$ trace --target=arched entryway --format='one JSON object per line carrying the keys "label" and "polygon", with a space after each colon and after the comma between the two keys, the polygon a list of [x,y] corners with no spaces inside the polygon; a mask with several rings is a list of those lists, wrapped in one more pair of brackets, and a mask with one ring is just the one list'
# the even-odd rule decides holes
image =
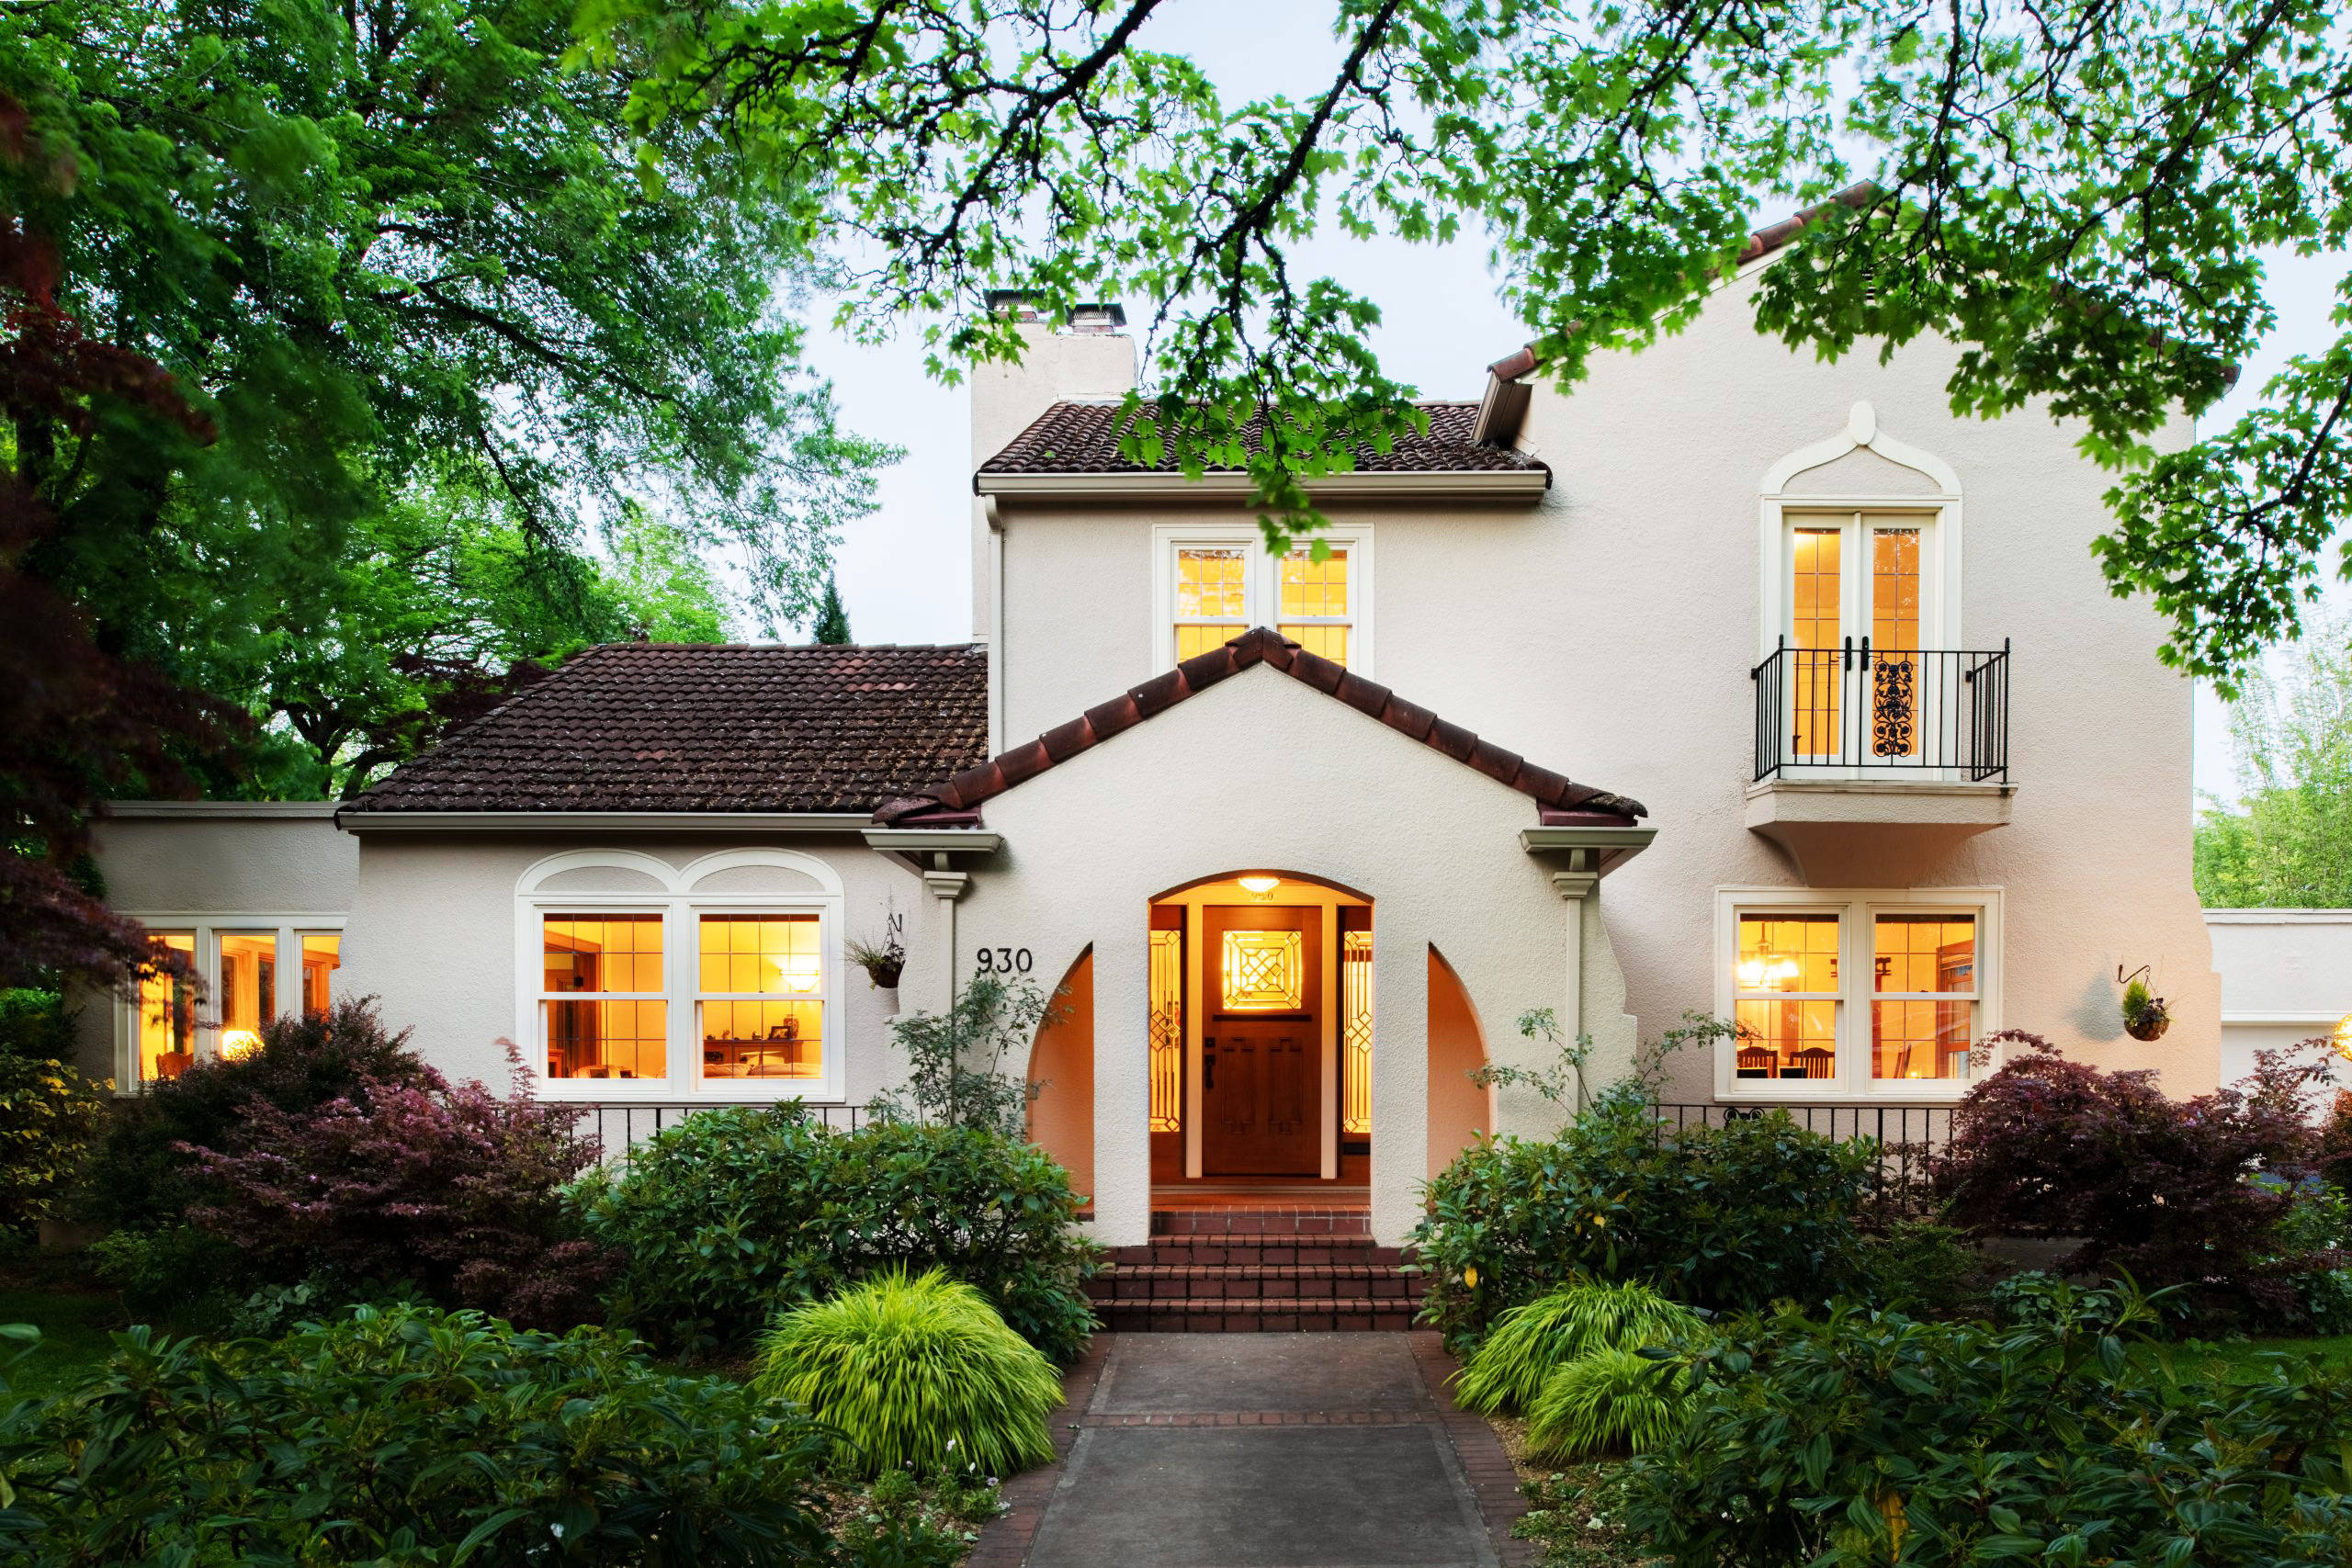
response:
{"label": "arched entryway", "polygon": [[1353,889],[1287,870],[1254,869],[1205,878],[1159,895],[1149,902],[1148,990],[1149,1117],[1153,1203],[1284,1196],[1361,1202],[1368,1193],[1371,1127],[1373,901]]}

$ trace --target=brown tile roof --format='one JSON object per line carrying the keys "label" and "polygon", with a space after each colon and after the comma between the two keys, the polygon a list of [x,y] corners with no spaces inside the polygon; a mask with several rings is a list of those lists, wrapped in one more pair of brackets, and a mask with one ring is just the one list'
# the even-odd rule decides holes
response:
{"label": "brown tile roof", "polygon": [[[1132,462],[1119,455],[1120,405],[1114,401],[1062,401],[1055,403],[1006,447],[979,467],[979,475],[1175,474],[1178,467],[1167,457],[1154,468]],[[1429,434],[1400,437],[1387,454],[1359,448],[1355,471],[1372,473],[1479,472],[1547,472],[1545,464],[1509,448],[1478,445],[1474,434],[1479,404],[1474,401],[1418,403],[1430,420]],[[1253,421],[1244,437],[1254,448],[1261,422]],[[1231,467],[1214,467],[1209,472],[1238,472]]]}
{"label": "brown tile roof", "polygon": [[876,812],[876,821],[895,826],[976,825],[980,805],[1076,754],[1134,727],[1241,670],[1263,663],[1533,798],[1545,820],[1623,820],[1646,814],[1637,801],[1570,781],[1453,725],[1262,626],[1195,657],[1038,738]]}
{"label": "brown tile roof", "polygon": [[718,646],[628,643],[596,646],[350,802],[349,809],[367,812],[592,811],[864,813],[987,756],[986,652],[980,646]]}

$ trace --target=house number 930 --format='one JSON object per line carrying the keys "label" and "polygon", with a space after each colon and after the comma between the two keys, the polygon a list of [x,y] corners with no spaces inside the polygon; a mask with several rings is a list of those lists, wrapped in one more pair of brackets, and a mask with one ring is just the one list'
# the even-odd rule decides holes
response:
{"label": "house number 930", "polygon": [[1033,970],[1033,958],[1031,951],[1024,947],[1017,948],[1008,947],[980,947],[977,954],[977,967],[980,972],[1027,975]]}

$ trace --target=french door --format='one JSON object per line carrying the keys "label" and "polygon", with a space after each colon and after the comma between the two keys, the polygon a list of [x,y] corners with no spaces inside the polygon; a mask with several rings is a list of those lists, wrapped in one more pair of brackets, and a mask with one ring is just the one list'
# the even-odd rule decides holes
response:
{"label": "french door", "polygon": [[1785,632],[1790,649],[1788,733],[1795,761],[1813,764],[1887,765],[1917,761],[1930,719],[1927,650],[1937,635],[1932,514],[1880,512],[1790,513],[1786,526]]}

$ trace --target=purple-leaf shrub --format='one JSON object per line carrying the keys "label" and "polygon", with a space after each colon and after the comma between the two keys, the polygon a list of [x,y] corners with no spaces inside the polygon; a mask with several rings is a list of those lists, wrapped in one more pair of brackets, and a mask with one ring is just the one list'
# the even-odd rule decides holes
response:
{"label": "purple-leaf shrub", "polygon": [[1955,1111],[1951,1141],[1935,1165],[1935,1181],[1958,1223],[1997,1234],[2083,1237],[2069,1268],[2127,1270],[2144,1286],[2181,1285],[2201,1315],[2292,1323],[2301,1313],[2293,1278],[2333,1260],[2322,1256],[2279,1255],[2277,1228],[2292,1202],[2289,1190],[2313,1170],[2319,1151],[2312,1118],[2323,1066],[2295,1062],[2292,1053],[2258,1052],[2256,1071],[2240,1084],[2184,1101],[2165,1098],[2148,1070],[2108,1071],[2065,1059],[2048,1040],[2010,1031],[1984,1043],[2008,1047],[2010,1060],[1970,1092]]}
{"label": "purple-leaf shrub", "polygon": [[609,1253],[577,1235],[559,1190],[598,1158],[597,1145],[574,1134],[580,1110],[537,1101],[527,1069],[509,1043],[514,1075],[510,1094],[501,1098],[477,1081],[456,1086],[424,1064],[396,1081],[365,1076],[353,1092],[315,1106],[288,1110],[256,1099],[226,1150],[182,1145],[203,1177],[206,1200],[187,1211],[192,1223],[233,1243],[266,1277],[292,1281],[325,1266],[356,1280],[417,1282],[440,1301],[481,1308],[526,1326],[562,1327],[595,1317],[598,1290],[613,1271]]}

